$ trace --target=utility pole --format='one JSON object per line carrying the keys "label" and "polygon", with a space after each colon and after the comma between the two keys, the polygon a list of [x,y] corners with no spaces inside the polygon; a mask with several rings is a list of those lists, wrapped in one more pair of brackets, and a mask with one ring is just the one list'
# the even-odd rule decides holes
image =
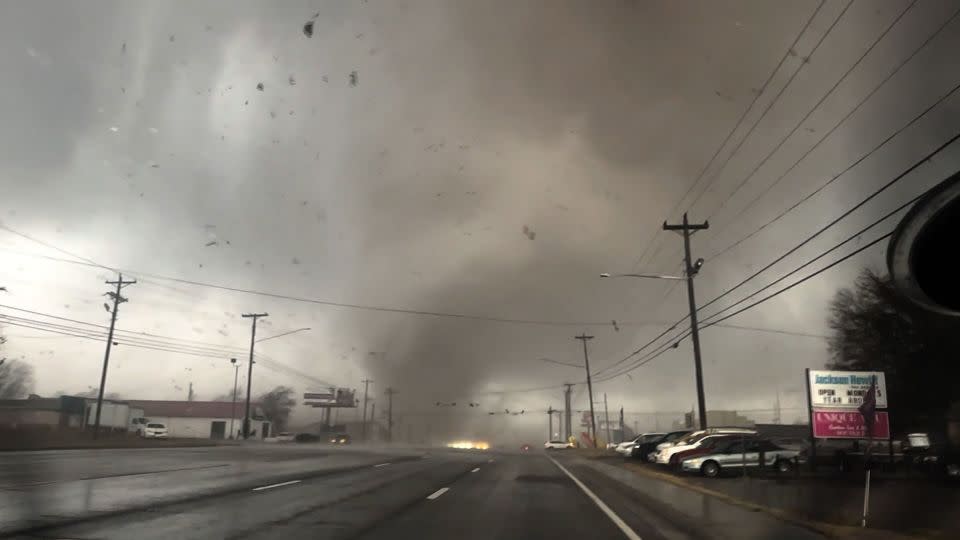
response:
{"label": "utility pole", "polygon": [[589,360],[587,346],[587,341],[594,338],[594,336],[588,336],[584,333],[579,336],[575,336],[575,339],[581,340],[583,344],[587,382],[590,406],[591,423],[590,427],[593,447],[597,448],[596,433],[596,427],[593,396],[592,391],[592,382],[589,364]]}
{"label": "utility pole", "polygon": [[564,413],[565,415],[564,419],[565,425],[564,424],[566,439],[567,441],[572,435],[571,397],[573,384],[565,383],[566,388],[565,391],[565,409]]}
{"label": "utility pole", "polygon": [[236,358],[231,358],[230,361],[234,366],[235,370],[235,378],[233,388],[233,398],[231,410],[230,434],[229,439],[235,439],[236,435],[234,429],[235,411],[237,396],[237,386],[239,365]]}
{"label": "utility pole", "polygon": [[189,384],[187,400],[188,402],[192,402],[194,398],[193,386],[192,381]]}
{"label": "utility pole", "polygon": [[113,307],[111,313],[111,320],[107,340],[104,360],[98,393],[93,435],[94,440],[98,438],[105,383],[108,369],[109,359],[119,304],[129,300],[121,296],[121,289],[127,285],[135,284],[136,280],[124,281],[121,274],[118,274],[118,280],[114,281],[106,281],[106,284],[116,286],[116,290],[105,294],[113,299]]}
{"label": "utility pole", "polygon": [[624,442],[626,439],[625,433],[624,416],[624,409],[622,405],[620,409],[619,420],[621,438],[620,442]]}
{"label": "utility pole", "polygon": [[392,442],[392,429],[393,425],[392,406],[392,401],[393,395],[397,393],[392,387],[388,387],[385,392],[388,398],[388,405],[387,442]]}
{"label": "utility pole", "polygon": [[608,394],[604,393],[604,406],[606,429],[607,443],[612,442],[611,436],[609,415],[608,406],[607,395]]}
{"label": "utility pole", "polygon": [[704,392],[698,322],[693,280],[703,263],[703,259],[698,259],[695,264],[691,262],[690,236],[698,230],[705,230],[709,228],[709,223],[689,224],[687,213],[684,213],[682,224],[669,225],[665,220],[662,230],[682,231],[684,242],[686,277],[691,327],[691,335],[694,353],[696,384],[698,403],[700,429],[707,429],[707,419]]}
{"label": "utility pole", "polygon": [[368,394],[368,390],[369,384],[374,381],[367,379],[360,381],[364,383],[363,414],[361,426],[362,435],[361,433],[361,440],[366,443],[367,437],[367,414]]}
{"label": "utility pole", "polygon": [[550,405],[547,412],[548,416],[548,441],[553,440],[553,413],[556,411]]}
{"label": "utility pole", "polygon": [[243,437],[245,441],[249,438],[250,428],[250,405],[252,381],[252,369],[254,362],[254,346],[256,338],[256,332],[257,320],[263,317],[267,317],[268,313],[247,313],[242,315],[243,318],[248,318],[252,319],[252,323],[250,347],[248,368],[247,387],[245,410],[245,414],[243,426]]}
{"label": "utility pole", "polygon": [[372,403],[374,404],[371,404],[371,414],[370,419],[374,424],[375,425],[375,407],[376,403]]}

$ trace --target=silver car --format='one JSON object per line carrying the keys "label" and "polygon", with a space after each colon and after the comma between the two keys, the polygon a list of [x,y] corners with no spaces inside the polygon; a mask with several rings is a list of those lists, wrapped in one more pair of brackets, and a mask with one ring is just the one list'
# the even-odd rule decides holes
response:
{"label": "silver car", "polygon": [[[717,477],[725,470],[739,470],[745,466],[751,468],[772,467],[779,473],[788,473],[792,471],[795,464],[803,460],[804,455],[802,451],[784,448],[766,440],[759,439],[738,440],[734,439],[728,443],[718,447],[709,454],[686,459],[681,462],[681,469],[686,472],[697,472],[706,477]],[[763,463],[760,462],[761,452],[763,456]]]}

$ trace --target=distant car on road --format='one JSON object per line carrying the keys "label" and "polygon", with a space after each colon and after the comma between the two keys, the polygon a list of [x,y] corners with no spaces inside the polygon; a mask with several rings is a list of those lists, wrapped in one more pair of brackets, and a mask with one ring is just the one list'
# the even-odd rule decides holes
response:
{"label": "distant car on road", "polygon": [[333,436],[330,440],[331,444],[345,445],[350,443],[350,436],[347,434],[338,434]]}
{"label": "distant car on road", "polygon": [[164,439],[168,438],[168,430],[164,423],[147,423],[142,430],[142,438],[159,438]]}
{"label": "distant car on road", "polygon": [[546,450],[565,449],[573,448],[573,444],[567,441],[557,440],[552,440],[544,443],[544,447]]}
{"label": "distant car on road", "polygon": [[531,450],[531,446],[528,444],[523,444],[520,449],[521,449],[522,452],[527,452]]}
{"label": "distant car on road", "polygon": [[[697,472],[706,477],[716,477],[726,470],[741,470],[745,466],[749,468],[757,468],[771,466],[779,473],[783,474],[791,472],[798,461],[803,461],[804,456],[801,451],[783,448],[767,440],[753,438],[741,441],[734,438],[727,437],[727,442],[716,448],[710,453],[686,459],[681,462],[681,469],[686,472]],[[763,463],[759,462],[761,453],[764,455]]]}

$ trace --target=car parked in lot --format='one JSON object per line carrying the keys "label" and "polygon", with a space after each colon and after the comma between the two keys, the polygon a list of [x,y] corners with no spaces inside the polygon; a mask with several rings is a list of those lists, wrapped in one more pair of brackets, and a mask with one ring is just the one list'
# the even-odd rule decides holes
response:
{"label": "car parked in lot", "polygon": [[644,462],[651,461],[651,455],[657,451],[661,446],[664,447],[671,445],[679,439],[690,433],[690,429],[662,434],[658,437],[653,437],[639,441],[633,447],[629,455],[630,457],[639,459]]}
{"label": "car parked in lot", "polygon": [[573,447],[573,443],[567,441],[559,440],[552,440],[544,443],[545,450],[568,449]]}
{"label": "car parked in lot", "polygon": [[164,439],[168,438],[168,430],[164,423],[146,423],[141,433],[143,438],[157,438]]}
{"label": "car parked in lot", "polygon": [[656,456],[656,463],[665,465],[670,463],[670,459],[673,454],[700,446],[706,440],[729,434],[756,435],[757,431],[747,428],[710,428],[706,430],[695,432],[682,439],[678,440],[676,444],[659,450]]}
{"label": "car parked in lot", "polygon": [[621,444],[617,447],[616,451],[620,454],[626,457],[632,457],[635,449],[637,445],[655,441],[661,439],[666,433],[654,432],[640,434],[632,440]]}
{"label": "car parked in lot", "polygon": [[295,434],[288,432],[281,432],[275,437],[277,442],[293,442],[295,438]]}
{"label": "car parked in lot", "polygon": [[337,434],[332,436],[330,440],[331,444],[341,445],[345,445],[350,443],[352,438],[347,434]]}
{"label": "car parked in lot", "polygon": [[680,470],[680,465],[684,460],[713,453],[729,446],[731,442],[745,440],[752,440],[756,436],[752,434],[723,434],[712,436],[704,437],[698,445],[692,446],[685,450],[681,450],[674,453],[670,456],[668,464],[671,467]]}
{"label": "car parked in lot", "polygon": [[729,470],[743,470],[744,467],[755,468],[771,467],[779,473],[783,474],[791,472],[796,464],[804,461],[804,452],[781,447],[768,440],[752,438],[741,440],[736,437],[728,437],[710,453],[684,459],[680,464],[681,470],[685,472],[695,472],[707,477],[716,477]]}

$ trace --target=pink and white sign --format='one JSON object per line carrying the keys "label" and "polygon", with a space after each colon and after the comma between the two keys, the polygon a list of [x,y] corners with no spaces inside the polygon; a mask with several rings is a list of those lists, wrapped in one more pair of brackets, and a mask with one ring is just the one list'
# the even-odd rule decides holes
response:
{"label": "pink and white sign", "polygon": [[[867,438],[866,428],[862,414],[857,411],[813,410],[814,438],[838,438],[861,439]],[[876,418],[873,437],[877,439],[889,439],[889,420],[886,411],[876,411]]]}

